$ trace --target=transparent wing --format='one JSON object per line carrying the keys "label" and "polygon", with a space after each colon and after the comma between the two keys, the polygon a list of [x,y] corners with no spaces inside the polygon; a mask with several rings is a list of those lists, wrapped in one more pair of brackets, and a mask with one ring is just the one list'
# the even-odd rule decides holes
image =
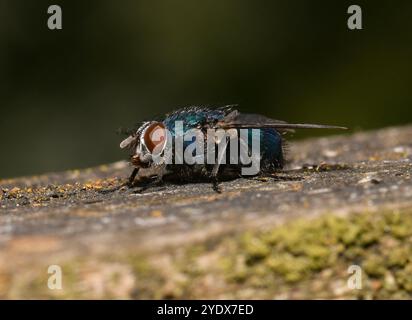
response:
{"label": "transparent wing", "polygon": [[295,129],[347,129],[346,127],[330,125],[312,124],[303,124],[289,123],[279,120],[272,119],[262,115],[256,114],[244,114],[240,113],[236,110],[227,115],[223,120],[217,122],[216,127],[217,128],[227,129],[232,128],[273,128],[282,130],[287,131]]}

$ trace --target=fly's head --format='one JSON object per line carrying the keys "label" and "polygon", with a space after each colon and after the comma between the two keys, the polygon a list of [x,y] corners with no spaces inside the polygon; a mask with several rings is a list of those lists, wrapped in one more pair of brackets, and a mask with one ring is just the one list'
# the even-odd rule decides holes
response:
{"label": "fly's head", "polygon": [[137,131],[121,142],[120,147],[122,149],[126,149],[131,151],[131,162],[134,167],[138,168],[149,168],[153,163],[154,157],[160,155],[164,150],[166,146],[166,141],[167,137],[165,125],[161,122],[152,121],[150,122],[145,122]]}

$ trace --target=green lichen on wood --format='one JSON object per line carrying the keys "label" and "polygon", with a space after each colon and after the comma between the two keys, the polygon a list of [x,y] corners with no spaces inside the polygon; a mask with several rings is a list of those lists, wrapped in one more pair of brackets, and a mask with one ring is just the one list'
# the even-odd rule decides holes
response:
{"label": "green lichen on wood", "polygon": [[[339,297],[343,296],[365,298],[388,298],[393,292],[398,296],[407,297],[412,294],[412,271],[412,211],[392,211],[356,214],[343,217],[328,215],[309,220],[302,219],[290,222],[283,226],[265,231],[250,233],[241,236],[236,252],[227,266],[228,279],[244,287],[250,286],[255,287],[264,284],[264,289],[277,295],[280,287],[288,293],[300,288],[303,297]],[[348,290],[344,287],[349,276],[346,271],[350,265],[359,265],[363,271],[363,290]],[[311,286],[323,281],[325,293]],[[256,282],[256,274],[261,278]],[[239,265],[239,261],[243,261],[243,265]]]}
{"label": "green lichen on wood", "polygon": [[[42,297],[73,298],[84,298],[90,295],[90,290],[98,290],[93,297],[100,298],[122,297],[139,299],[162,298],[172,299],[181,298],[350,298],[411,298],[412,292],[412,210],[357,213],[342,217],[330,214],[311,219],[291,220],[284,225],[232,235],[197,245],[175,248],[169,251],[155,254],[145,253],[124,253],[111,256],[94,257],[95,261],[83,259],[63,265],[64,292],[50,292],[44,284],[48,282],[44,275],[30,284],[30,293]],[[359,265],[362,269],[362,289],[348,289],[348,267],[352,265]],[[93,280],[96,276],[104,284],[103,288],[93,289]]]}

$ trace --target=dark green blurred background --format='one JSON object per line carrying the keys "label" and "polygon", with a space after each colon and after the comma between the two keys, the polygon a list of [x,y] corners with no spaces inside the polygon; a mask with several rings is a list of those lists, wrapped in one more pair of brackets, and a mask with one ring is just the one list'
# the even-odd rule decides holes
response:
{"label": "dark green blurred background", "polygon": [[[409,80],[412,74],[412,1],[332,1],[282,0],[262,2],[233,0],[207,1],[182,0],[134,1],[95,0],[81,1],[46,1],[0,0],[0,83],[1,105],[0,128],[2,147],[0,162],[0,178],[91,166],[121,159],[127,156],[117,148],[122,136],[115,135],[118,127],[130,127],[140,121],[184,105],[239,103],[244,111],[264,113],[269,116],[295,122],[314,122],[345,125],[357,130],[374,128],[410,122],[412,114],[412,97]],[[351,32],[347,27],[347,9],[350,4],[362,5],[364,30]],[[61,5],[63,12],[63,30],[53,32],[47,28],[47,7],[53,4]],[[305,132],[297,136],[330,132]]]}

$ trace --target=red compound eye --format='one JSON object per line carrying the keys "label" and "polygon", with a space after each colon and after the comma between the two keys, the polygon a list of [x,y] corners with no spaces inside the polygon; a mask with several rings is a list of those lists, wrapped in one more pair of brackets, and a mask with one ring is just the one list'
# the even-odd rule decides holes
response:
{"label": "red compound eye", "polygon": [[150,153],[160,153],[164,148],[166,140],[166,130],[164,124],[159,122],[155,122],[151,124],[150,123],[149,127],[145,130],[143,139],[146,146]]}

